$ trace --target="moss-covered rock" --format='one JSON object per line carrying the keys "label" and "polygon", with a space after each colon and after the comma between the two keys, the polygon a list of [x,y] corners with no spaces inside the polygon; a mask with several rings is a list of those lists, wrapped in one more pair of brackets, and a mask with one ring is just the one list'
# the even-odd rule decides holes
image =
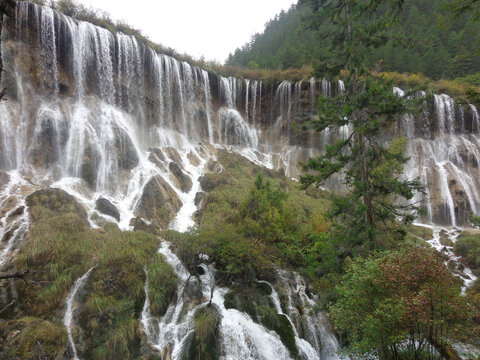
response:
{"label": "moss-covered rock", "polygon": [[246,313],[254,320],[267,328],[276,332],[293,357],[295,358],[299,355],[295,340],[295,335],[291,323],[285,315],[277,313],[274,305],[268,294],[265,294],[266,290],[265,284],[260,283],[255,287],[251,288],[235,289],[225,295],[225,306],[228,310],[232,308]]}
{"label": "moss-covered rock", "polygon": [[175,177],[179,184],[181,191],[186,193],[190,191],[193,185],[191,178],[186,174],[183,171],[177,163],[173,162],[169,163],[169,168],[172,173]]}
{"label": "moss-covered rock", "polygon": [[218,329],[221,319],[217,309],[214,305],[203,307],[197,310],[194,316],[194,333],[187,343],[184,349],[184,353],[181,359],[190,360],[214,360],[219,359],[220,350],[218,340]]}
{"label": "moss-covered rock", "polygon": [[467,266],[468,266],[474,270],[480,270],[480,232],[468,231],[464,231],[459,237],[457,241],[454,246],[454,251],[457,256],[461,256],[465,261]]}
{"label": "moss-covered rock", "polygon": [[[26,204],[32,209],[31,214],[34,220],[39,220],[45,209],[50,210],[51,214],[49,215],[58,215],[68,213],[74,213],[87,224],[87,213],[84,207],[76,201],[77,200],[64,191],[60,189],[49,188],[47,189],[39,190],[30,195],[26,199]],[[38,207],[44,208],[38,212],[33,208]]]}
{"label": "moss-covered rock", "polygon": [[100,197],[96,202],[96,209],[101,213],[112,217],[118,221],[120,221],[120,214],[117,208],[107,199]]}

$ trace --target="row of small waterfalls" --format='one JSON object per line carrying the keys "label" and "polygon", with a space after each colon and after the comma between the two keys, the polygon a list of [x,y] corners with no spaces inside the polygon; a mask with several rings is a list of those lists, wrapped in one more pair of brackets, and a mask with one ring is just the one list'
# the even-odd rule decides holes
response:
{"label": "row of small waterfalls", "polygon": [[[24,196],[44,187],[59,188],[74,196],[87,210],[91,226],[96,227],[103,221],[115,221],[124,230],[132,229],[132,219],[139,218],[147,223],[183,231],[194,225],[195,197],[200,188],[199,177],[211,170],[218,148],[236,152],[265,167],[283,169],[288,177],[299,178],[299,162],[322,153],[325,146],[350,133],[347,126],[337,130],[327,128],[319,133],[302,129],[302,124],[315,116],[318,95],[334,96],[345,91],[343,82],[311,79],[307,81],[274,83],[218,76],[214,73],[156,52],[132,36],[112,32],[85,22],[77,21],[47,7],[19,1],[14,16],[7,20],[2,39],[2,51],[5,69],[4,84],[8,92],[8,100],[0,103],[0,215],[1,263],[6,262],[15,252],[28,230],[29,218]],[[428,212],[419,221],[430,225],[461,226],[468,224],[468,214],[480,212],[480,117],[474,104],[459,104],[443,93],[425,101],[423,114],[403,116],[386,137],[403,136],[408,138],[407,152],[410,160],[405,169],[405,177],[418,178],[427,186],[426,194],[414,199],[423,203]],[[278,338],[244,314],[223,306],[224,288],[212,290],[208,277],[214,276],[215,270],[205,265],[204,274],[198,281],[205,294],[213,294],[213,301],[222,317],[221,332],[226,359],[247,358],[255,359],[289,358],[289,354]],[[272,289],[272,300],[293,325],[301,357],[307,359],[334,357],[338,346],[321,313],[303,320],[314,328],[300,332],[294,307],[281,309],[274,285],[269,284]],[[190,331],[192,309],[181,311],[187,300],[171,305],[163,319],[157,319],[154,326],[146,304],[142,321],[151,344],[160,350],[168,344],[173,350],[173,359]],[[302,281],[296,274],[279,271],[279,280],[289,284],[289,299],[300,296],[304,307],[313,311],[314,299],[306,295]],[[165,245],[160,250],[171,264],[184,286],[188,275],[173,253]],[[166,219],[158,219],[152,208],[152,193],[161,193],[169,213]],[[88,274],[76,283],[69,299],[65,322],[68,330],[72,325],[72,304],[76,291],[89,278]],[[333,180],[326,185],[335,191],[341,188],[341,180]],[[399,96],[404,95],[402,89],[395,89]],[[69,331],[69,342],[75,347]]]}

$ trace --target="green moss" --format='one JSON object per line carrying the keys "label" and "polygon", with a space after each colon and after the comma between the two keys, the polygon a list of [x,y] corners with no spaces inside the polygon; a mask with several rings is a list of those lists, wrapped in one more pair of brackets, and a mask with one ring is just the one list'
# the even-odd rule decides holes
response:
{"label": "green moss", "polygon": [[196,354],[195,359],[204,360],[211,360],[219,358],[219,351],[216,340],[218,333],[218,327],[220,323],[220,318],[216,309],[212,306],[207,306],[196,311],[194,318],[194,331],[195,329],[194,345]]}
{"label": "green moss", "polygon": [[286,316],[282,314],[276,314],[276,319],[275,324],[273,329],[278,333],[282,341],[290,352],[290,353],[295,359],[298,355],[298,351],[295,340],[295,335],[290,322]]}

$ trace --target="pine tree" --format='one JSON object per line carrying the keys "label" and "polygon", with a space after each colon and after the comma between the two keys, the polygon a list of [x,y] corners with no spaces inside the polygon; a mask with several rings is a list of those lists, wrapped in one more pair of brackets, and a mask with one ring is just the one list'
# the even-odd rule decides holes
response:
{"label": "pine tree", "polygon": [[[384,143],[381,135],[392,129],[397,118],[409,110],[411,93],[403,97],[393,93],[393,84],[381,78],[374,77],[364,65],[370,50],[381,46],[391,39],[388,30],[402,8],[403,0],[303,0],[300,4],[308,4],[314,12],[304,22],[311,29],[326,29],[318,33],[319,37],[330,44],[317,66],[318,75],[334,78],[346,72],[345,93],[332,98],[320,98],[318,119],[312,120],[311,124],[315,130],[321,131],[327,128],[349,128],[348,136],[327,147],[325,154],[304,164],[304,170],[310,172],[300,179],[304,185],[321,184],[333,175],[343,172],[344,182],[350,193],[345,197],[336,197],[331,215],[336,218],[350,219],[346,228],[361,241],[369,241],[372,247],[376,244],[376,235],[380,227],[396,227],[396,220],[400,218],[408,223],[413,220],[416,207],[408,205],[408,201],[422,188],[418,181],[402,180],[401,175],[404,165],[408,160],[403,154],[402,141],[397,141],[389,145]],[[325,22],[330,23],[326,28]]]}
{"label": "pine tree", "polygon": [[447,8],[453,11],[457,16],[462,14],[467,13],[472,21],[480,21],[480,0],[454,0],[446,6]]}

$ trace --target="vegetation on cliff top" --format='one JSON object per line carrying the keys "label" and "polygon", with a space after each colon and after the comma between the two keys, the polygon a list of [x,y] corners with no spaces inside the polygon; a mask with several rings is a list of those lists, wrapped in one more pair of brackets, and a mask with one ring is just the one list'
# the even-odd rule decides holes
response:
{"label": "vegetation on cliff top", "polygon": [[[389,40],[382,46],[372,50],[366,59],[368,66],[379,71],[395,71],[401,73],[422,73],[433,79],[446,78],[454,78],[480,72],[480,57],[475,46],[480,40],[480,25],[467,21],[470,14],[461,14],[457,17],[452,16],[450,11],[444,8],[445,0],[407,0],[401,14],[400,21],[396,24],[389,24]],[[302,20],[311,13],[310,6],[293,5],[288,11],[282,12],[267,23],[263,33],[253,35],[251,41],[230,55],[226,64],[265,68],[282,68],[301,67],[308,64],[315,64],[319,58],[327,50],[327,42],[309,29],[305,29]],[[401,38],[417,40],[403,46],[396,43],[395,38]],[[325,23],[321,26],[327,31],[331,24]]]}

